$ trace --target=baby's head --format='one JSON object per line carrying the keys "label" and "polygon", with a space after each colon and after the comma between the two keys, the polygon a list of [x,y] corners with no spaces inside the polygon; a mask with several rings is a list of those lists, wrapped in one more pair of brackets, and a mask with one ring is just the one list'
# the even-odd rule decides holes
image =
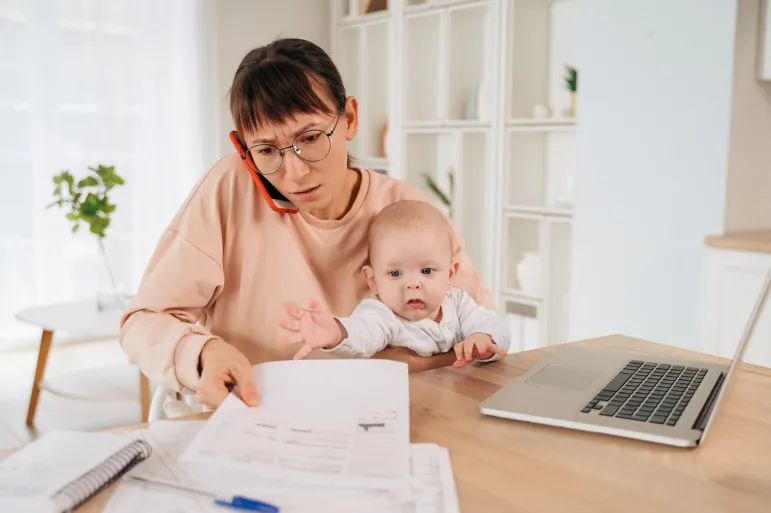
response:
{"label": "baby's head", "polygon": [[375,217],[369,232],[369,264],[362,271],[372,292],[377,295],[384,304],[401,317],[414,321],[428,317],[435,318],[447,291],[452,285],[458,266],[452,259],[453,253],[451,227],[442,213],[429,204],[421,201],[406,200],[394,203],[386,207]]}

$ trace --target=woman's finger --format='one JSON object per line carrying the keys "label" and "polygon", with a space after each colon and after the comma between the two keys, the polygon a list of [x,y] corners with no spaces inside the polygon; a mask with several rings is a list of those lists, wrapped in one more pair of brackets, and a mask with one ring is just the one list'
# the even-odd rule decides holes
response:
{"label": "woman's finger", "polygon": [[205,374],[199,382],[195,397],[196,402],[214,408],[218,407],[225,399],[231,391],[226,386],[224,380],[218,378],[212,374]]}
{"label": "woman's finger", "polygon": [[286,312],[291,316],[296,319],[297,319],[301,318],[302,314],[302,310],[298,308],[297,308],[293,305],[289,304],[285,306],[285,308]]}
{"label": "woman's finger", "polygon": [[304,341],[304,338],[302,334],[297,332],[294,332],[288,335],[280,337],[279,340],[282,344],[296,344]]}
{"label": "woman's finger", "polygon": [[301,327],[300,321],[295,319],[289,320],[282,319],[279,322],[280,327],[290,331],[296,332],[300,331],[300,325]]}
{"label": "woman's finger", "polygon": [[255,406],[259,404],[259,397],[257,391],[256,384],[252,375],[251,367],[246,365],[234,365],[231,371],[231,373],[237,384],[241,398],[248,406]]}
{"label": "woman's finger", "polygon": [[312,352],[313,349],[310,345],[306,343],[298,351],[295,355],[293,359],[295,360],[299,360],[305,358],[308,354]]}

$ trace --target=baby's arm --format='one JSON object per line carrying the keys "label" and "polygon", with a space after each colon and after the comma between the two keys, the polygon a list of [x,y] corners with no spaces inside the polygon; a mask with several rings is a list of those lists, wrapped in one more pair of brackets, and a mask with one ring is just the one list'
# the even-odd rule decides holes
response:
{"label": "baby's arm", "polygon": [[293,359],[302,359],[315,349],[336,354],[344,354],[362,357],[369,357],[385,348],[397,335],[400,325],[394,313],[377,299],[364,299],[349,317],[336,317],[324,309],[320,308],[318,301],[310,300],[307,309],[299,309],[291,306],[287,306],[287,313],[291,316],[289,320],[282,319],[279,323],[281,327],[288,331],[290,335],[280,338],[283,343],[291,344],[302,343],[301,347],[295,355]]}
{"label": "baby's arm", "polygon": [[384,349],[395,339],[400,327],[400,323],[393,312],[380,300],[369,298],[362,301],[349,317],[336,317],[342,327],[341,339],[337,345],[323,350],[328,353],[351,355],[367,358]]}
{"label": "baby's arm", "polygon": [[[510,342],[510,334],[508,325],[497,313],[480,305],[468,294],[464,290],[454,289],[451,293],[456,306],[462,336],[465,340],[475,334],[483,334],[489,336],[494,344],[504,352],[508,353]],[[499,354],[494,353],[489,357],[485,358],[479,361],[491,361],[500,357]]]}

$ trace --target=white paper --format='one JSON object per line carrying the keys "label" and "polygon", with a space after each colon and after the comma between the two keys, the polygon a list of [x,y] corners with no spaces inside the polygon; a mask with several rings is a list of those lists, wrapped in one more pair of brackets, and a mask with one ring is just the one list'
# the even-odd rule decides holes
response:
{"label": "white paper", "polygon": [[[222,510],[213,506],[214,494],[206,490],[208,486],[221,487],[223,481],[241,481],[230,492],[273,504],[280,508],[281,513],[317,513],[321,510],[345,513],[459,513],[457,498],[448,451],[444,448],[433,444],[411,444],[410,449],[411,489],[406,492],[361,488],[347,489],[311,486],[302,487],[294,483],[285,483],[278,487],[268,487],[248,483],[250,479],[255,479],[254,474],[231,470],[223,475],[212,471],[212,476],[219,476],[219,482],[192,482],[185,485],[188,489],[150,482],[137,481],[131,478],[122,480],[103,513],[142,513],[149,511],[160,513],[180,513],[184,511],[207,513]],[[167,440],[174,446],[184,444],[184,437],[194,431],[196,427],[188,425],[180,428],[180,438],[173,439],[173,421],[162,429],[168,436]],[[154,444],[154,454],[167,455],[175,451]],[[171,468],[184,469],[187,464],[171,460],[163,463]],[[128,475],[141,475],[145,478],[152,478],[152,474],[132,472]],[[152,460],[148,460],[135,469],[145,466]],[[147,434],[150,441],[152,434],[151,429]],[[222,492],[223,499],[230,496]]]}
{"label": "white paper", "polygon": [[130,435],[123,435],[107,433],[89,433],[65,430],[59,430],[48,433],[10,456],[0,464],[0,511],[45,511],[49,512],[54,510],[53,496],[60,489],[96,467],[129,443],[134,438]]}
{"label": "white paper", "polygon": [[408,377],[406,364],[385,360],[301,360],[264,363],[253,367],[253,374],[261,395],[261,405],[250,409],[232,393],[207,422],[180,459],[187,463],[207,464],[225,469],[250,471],[274,479],[335,487],[407,488],[409,484],[409,411]]}

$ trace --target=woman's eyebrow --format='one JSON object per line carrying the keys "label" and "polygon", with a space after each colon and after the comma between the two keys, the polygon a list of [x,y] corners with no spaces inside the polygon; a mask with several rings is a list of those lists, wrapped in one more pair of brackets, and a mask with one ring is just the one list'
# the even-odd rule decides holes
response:
{"label": "woman's eyebrow", "polygon": [[[260,144],[275,144],[276,139],[273,137],[266,137],[262,138],[255,138],[249,146]],[[294,135],[296,136],[303,132],[320,124],[319,122],[310,122],[296,130]]]}

